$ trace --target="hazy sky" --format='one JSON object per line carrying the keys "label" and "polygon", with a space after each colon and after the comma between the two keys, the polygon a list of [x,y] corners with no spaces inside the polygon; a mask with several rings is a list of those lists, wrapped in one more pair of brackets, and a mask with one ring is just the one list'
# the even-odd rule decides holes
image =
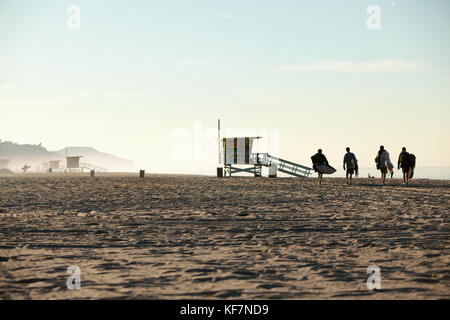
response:
{"label": "hazy sky", "polygon": [[[24,143],[41,143],[51,150],[72,146],[88,146],[134,160],[137,167],[151,171],[214,173],[217,161],[216,122],[220,117],[224,129],[232,130],[227,135],[263,134],[259,151],[269,151],[282,158],[310,165],[310,156],[321,146],[331,163],[340,168],[346,145],[350,146],[363,166],[374,166],[374,158],[380,144],[384,145],[395,161],[403,145],[416,155],[419,166],[450,166],[450,36],[450,1],[436,1],[359,1],[355,0],[329,1],[247,1],[178,1],[174,0],[148,1],[79,0],[67,1],[41,0],[0,0],[0,139]],[[374,12],[366,13],[370,4],[380,7],[380,29],[368,29],[367,21]],[[80,29],[76,29],[74,11],[66,12],[72,4],[80,8]]]}

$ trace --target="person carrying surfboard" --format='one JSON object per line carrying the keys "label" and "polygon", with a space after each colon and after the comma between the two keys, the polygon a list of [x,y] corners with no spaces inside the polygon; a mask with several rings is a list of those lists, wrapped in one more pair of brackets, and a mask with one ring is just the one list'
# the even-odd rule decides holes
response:
{"label": "person carrying surfboard", "polygon": [[320,170],[319,172],[318,166],[321,165],[329,165],[328,162],[327,158],[325,156],[322,152],[322,149],[318,149],[318,152],[314,155],[311,158],[313,164],[313,168],[318,174],[318,179],[319,185],[321,185],[323,173]]}
{"label": "person carrying surfboard", "polygon": [[348,184],[352,184],[352,175],[354,174],[358,167],[357,166],[357,160],[354,154],[355,153],[350,152],[350,148],[348,146],[346,149],[347,153],[345,154],[343,162],[343,167],[345,171],[346,169],[346,183]]}
{"label": "person carrying surfboard", "polygon": [[392,170],[393,166],[389,168],[388,167],[389,164],[391,164],[389,154],[384,148],[384,146],[380,146],[380,149],[376,158],[375,157],[375,161],[377,165],[377,169],[380,170],[381,174],[381,178],[383,185],[386,185],[385,181],[388,170],[391,172],[391,176],[393,175],[393,171]]}
{"label": "person carrying surfboard", "polygon": [[403,147],[398,159],[398,170],[402,169],[403,175],[403,183],[407,185],[409,184],[409,179],[412,178],[412,174],[414,167],[415,163],[413,163],[415,159],[415,156],[407,152],[405,147]]}

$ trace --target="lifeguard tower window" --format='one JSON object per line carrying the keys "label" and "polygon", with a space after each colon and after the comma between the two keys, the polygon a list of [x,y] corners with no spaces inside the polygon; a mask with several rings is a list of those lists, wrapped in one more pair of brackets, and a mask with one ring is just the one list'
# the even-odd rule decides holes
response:
{"label": "lifeguard tower window", "polygon": [[49,168],[54,169],[52,170],[60,169],[60,160],[52,160],[54,161],[50,161]]}
{"label": "lifeguard tower window", "polygon": [[67,168],[70,169],[74,168],[78,168],[80,167],[80,163],[79,163],[81,156],[72,156],[70,157],[66,157],[67,161]]}
{"label": "lifeguard tower window", "polygon": [[223,138],[224,158],[224,164],[243,164],[241,165],[250,164],[256,164],[254,160],[251,156],[252,153],[253,141],[259,137],[245,137],[239,138]]}

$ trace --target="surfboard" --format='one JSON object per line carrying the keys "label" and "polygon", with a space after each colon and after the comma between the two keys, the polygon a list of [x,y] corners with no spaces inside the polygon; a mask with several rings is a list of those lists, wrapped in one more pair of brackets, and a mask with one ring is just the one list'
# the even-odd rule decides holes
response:
{"label": "surfboard", "polygon": [[393,177],[393,169],[394,167],[390,160],[386,160],[386,165],[388,173],[392,176],[390,177]]}
{"label": "surfboard", "polygon": [[320,164],[322,165],[316,165],[318,171],[323,174],[332,174],[336,172],[336,169],[330,166],[325,164]]}
{"label": "surfboard", "polygon": [[414,174],[414,168],[410,167],[408,173],[408,179],[412,179]]}
{"label": "surfboard", "polygon": [[416,165],[416,158],[413,154],[409,154],[410,159],[408,160],[410,160],[410,164],[408,174],[408,179],[409,179],[413,178],[415,165]]}

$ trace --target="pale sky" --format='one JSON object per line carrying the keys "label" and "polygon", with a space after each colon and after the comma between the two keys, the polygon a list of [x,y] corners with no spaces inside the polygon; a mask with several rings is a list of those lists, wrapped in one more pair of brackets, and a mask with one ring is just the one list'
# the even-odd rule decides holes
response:
{"label": "pale sky", "polygon": [[[418,166],[450,166],[450,36],[450,2],[446,0],[344,1],[255,1],[176,1],[75,0],[69,1],[37,0],[0,0],[0,139],[23,143],[41,143],[50,150],[71,146],[91,146],[99,150],[134,160],[137,168],[155,172],[214,173],[217,162],[216,125],[219,117],[228,135],[264,135],[259,148],[282,158],[311,166],[310,156],[320,147],[334,166],[340,168],[346,146],[351,146],[362,166],[374,166],[373,160],[380,145],[384,145],[395,162],[403,146],[416,155]],[[367,8],[372,4],[380,8],[380,29],[369,29]],[[80,8],[80,29],[69,29],[67,23],[73,27],[73,12],[66,13],[71,4]]]}

